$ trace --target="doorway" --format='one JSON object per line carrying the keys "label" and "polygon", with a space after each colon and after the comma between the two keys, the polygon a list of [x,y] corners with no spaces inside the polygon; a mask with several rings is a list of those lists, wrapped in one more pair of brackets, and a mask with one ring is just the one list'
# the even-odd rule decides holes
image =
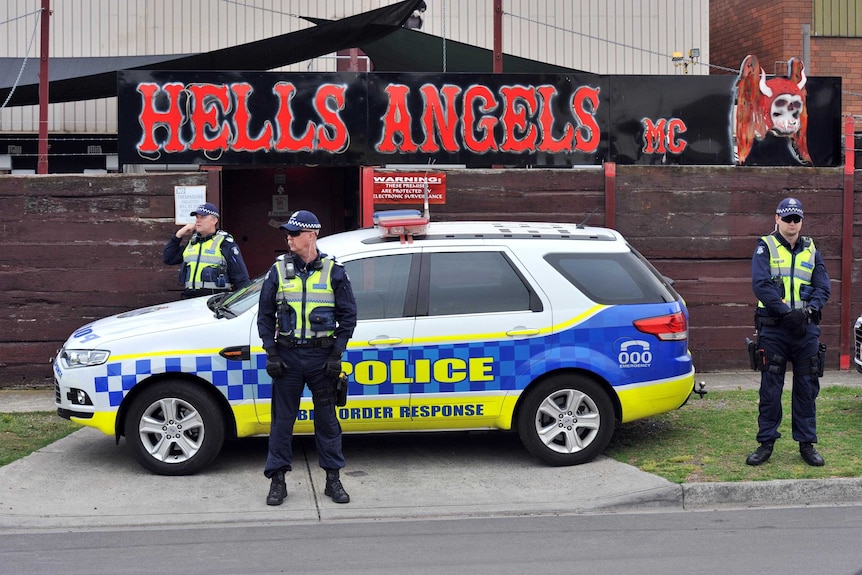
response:
{"label": "doorway", "polygon": [[221,173],[221,201],[222,227],[233,236],[239,246],[251,278],[265,273],[278,255],[287,251],[284,232],[278,228],[295,210],[306,209],[316,214],[321,223],[323,236],[359,227],[359,167],[297,167],[235,168],[226,166]]}

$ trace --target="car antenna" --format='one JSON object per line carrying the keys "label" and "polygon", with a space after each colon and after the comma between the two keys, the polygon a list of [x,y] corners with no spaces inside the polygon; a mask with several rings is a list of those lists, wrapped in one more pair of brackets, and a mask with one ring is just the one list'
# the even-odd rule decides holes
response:
{"label": "car antenna", "polygon": [[577,224],[577,228],[581,229],[585,227],[586,222],[595,214],[598,209],[598,207],[595,208],[585,217],[581,223]]}

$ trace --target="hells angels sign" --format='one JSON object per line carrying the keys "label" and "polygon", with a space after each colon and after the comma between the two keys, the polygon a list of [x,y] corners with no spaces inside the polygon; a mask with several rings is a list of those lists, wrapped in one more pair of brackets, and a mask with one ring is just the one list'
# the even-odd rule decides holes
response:
{"label": "hells angels sign", "polygon": [[[739,129],[740,81],[732,76],[665,76],[525,75],[327,73],[301,74],[290,73],[126,71],[119,74],[119,159],[122,164],[284,164],[368,165],[429,162],[484,167],[493,165],[551,167],[600,164],[605,161],[632,164],[838,165],[840,161],[840,80],[835,78],[807,78],[805,103],[807,156],[787,144],[786,124]],[[739,135],[750,134],[741,147]]]}

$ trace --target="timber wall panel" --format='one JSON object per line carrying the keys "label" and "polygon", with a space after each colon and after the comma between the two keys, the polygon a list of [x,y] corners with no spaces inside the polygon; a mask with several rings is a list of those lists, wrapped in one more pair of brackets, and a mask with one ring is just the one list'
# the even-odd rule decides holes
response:
{"label": "timber wall panel", "polygon": [[4,311],[0,318],[0,387],[51,383],[51,366],[48,360],[74,330],[95,319],[178,298],[177,266],[165,266],[161,260],[162,249],[170,233],[174,230],[174,185],[207,185],[206,173],[188,174],[120,175],[0,176],[0,305]]}
{"label": "timber wall panel", "polygon": [[[751,335],[755,304],[750,281],[750,261],[758,237],[771,231],[775,205],[790,194],[803,200],[806,216],[803,233],[813,237],[825,260],[832,283],[832,298],[824,311],[823,340],[829,347],[828,369],[838,369],[840,332],[852,337],[852,322],[862,309],[862,186],[858,171],[854,179],[853,240],[845,247],[842,236],[844,175],[841,168],[772,168],[617,166],[614,226],[665,275],[674,280],[690,311],[690,345],[698,371],[748,369],[744,338]],[[93,319],[178,298],[177,267],[162,265],[161,252],[167,235],[176,229],[173,223],[173,186],[207,184],[206,173],[166,175],[0,176],[0,305],[6,312],[0,319],[0,386],[50,385],[51,369],[48,360],[72,331]],[[495,219],[557,221],[606,225],[605,175],[603,169],[563,170],[447,170],[447,204],[431,206],[432,220]],[[853,249],[850,325],[841,327],[841,251]]]}

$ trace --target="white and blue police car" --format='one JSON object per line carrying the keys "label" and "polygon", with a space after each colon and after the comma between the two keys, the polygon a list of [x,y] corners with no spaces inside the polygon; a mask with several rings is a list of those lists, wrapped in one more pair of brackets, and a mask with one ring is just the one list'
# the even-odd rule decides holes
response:
{"label": "white and blue police car", "polygon": [[[617,231],[574,224],[525,222],[415,222],[382,218],[378,226],[321,237],[318,248],[345,265],[356,297],[359,322],[342,362],[349,379],[348,403],[337,412],[346,433],[499,429],[516,430],[528,451],[547,464],[560,466],[587,463],[606,449],[616,425],[680,408],[694,389],[694,368],[688,346],[688,313],[681,295]],[[55,392],[58,415],[125,440],[137,460],[151,472],[167,475],[193,474],[212,462],[228,439],[268,434],[271,418],[271,384],[256,323],[260,278],[232,295],[172,302],[115,315],[81,327],[70,336],[54,360]],[[314,410],[306,390],[295,433],[313,433]]]}

